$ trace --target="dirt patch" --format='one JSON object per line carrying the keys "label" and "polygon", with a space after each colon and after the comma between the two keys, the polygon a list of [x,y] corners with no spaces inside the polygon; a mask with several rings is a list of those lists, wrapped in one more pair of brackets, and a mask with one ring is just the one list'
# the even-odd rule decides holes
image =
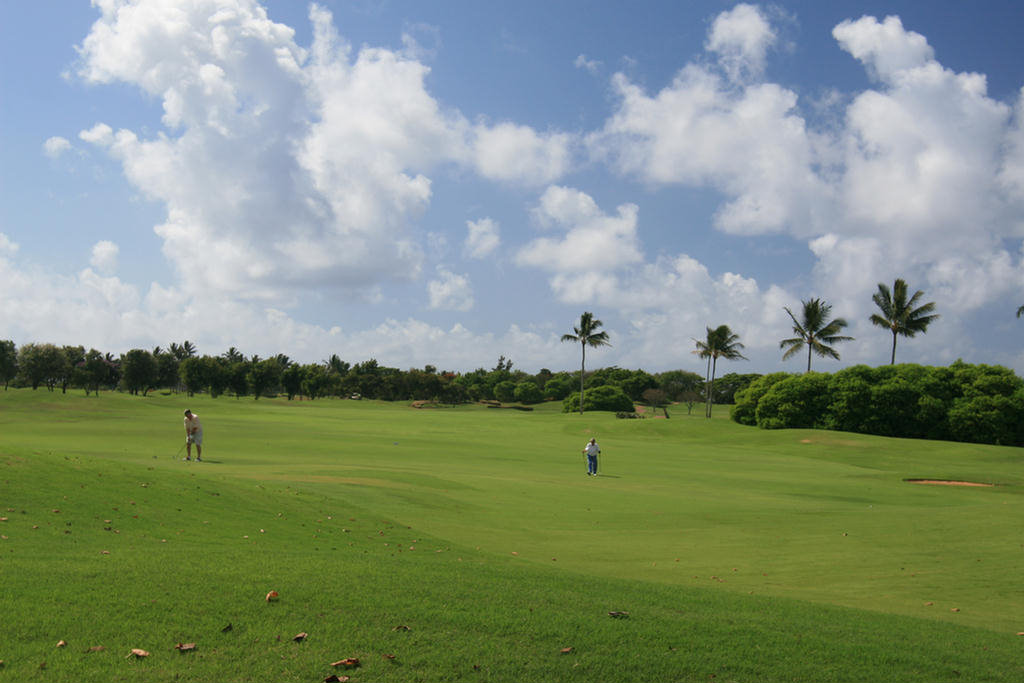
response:
{"label": "dirt patch", "polygon": [[993,487],[996,485],[991,483],[951,480],[922,479],[905,479],[904,481],[915,484],[934,485],[956,486],[977,487]]}

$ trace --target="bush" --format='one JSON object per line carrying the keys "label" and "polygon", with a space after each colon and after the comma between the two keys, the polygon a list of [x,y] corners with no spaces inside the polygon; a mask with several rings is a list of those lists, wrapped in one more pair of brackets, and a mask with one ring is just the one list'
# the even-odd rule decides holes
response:
{"label": "bush", "polygon": [[769,429],[788,428],[809,428],[820,426],[828,405],[828,395],[829,375],[822,373],[808,373],[803,375],[792,375],[772,385],[759,401],[756,411],[757,425]]}
{"label": "bush", "polygon": [[495,398],[502,402],[511,402],[515,400],[516,383],[510,380],[504,380],[495,385],[494,390]]}
{"label": "bush", "polygon": [[534,381],[526,380],[516,385],[514,392],[514,399],[525,404],[533,404],[543,402],[543,395],[540,389]]}
{"label": "bush", "polygon": [[740,391],[735,395],[735,402],[730,411],[730,415],[733,420],[741,424],[752,426],[757,425],[756,412],[759,401],[774,384],[793,375],[785,372],[778,372],[760,377],[751,383],[747,388]]}
{"label": "bush", "polygon": [[1009,397],[1001,395],[964,397],[955,402],[948,415],[949,427],[952,438],[959,441],[1019,446],[1024,444],[1024,389]]}
{"label": "bush", "polygon": [[[636,412],[633,403],[619,387],[612,385],[602,385],[584,392],[584,411]],[[563,413],[579,411],[579,392],[574,392],[563,400]]]}

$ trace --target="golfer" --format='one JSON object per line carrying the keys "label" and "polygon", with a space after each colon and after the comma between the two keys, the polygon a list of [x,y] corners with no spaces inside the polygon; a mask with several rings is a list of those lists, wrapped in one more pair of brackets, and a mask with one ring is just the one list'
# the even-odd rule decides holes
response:
{"label": "golfer", "polygon": [[196,460],[201,462],[201,458],[203,435],[203,429],[198,416],[187,409],[184,412],[184,425],[186,436],[186,454],[185,460],[191,460],[191,450],[192,444],[196,445],[197,456]]}
{"label": "golfer", "polygon": [[598,455],[601,451],[599,446],[596,442],[596,439],[592,438],[586,445],[582,452],[586,455],[587,463],[587,476],[597,476],[598,464]]}

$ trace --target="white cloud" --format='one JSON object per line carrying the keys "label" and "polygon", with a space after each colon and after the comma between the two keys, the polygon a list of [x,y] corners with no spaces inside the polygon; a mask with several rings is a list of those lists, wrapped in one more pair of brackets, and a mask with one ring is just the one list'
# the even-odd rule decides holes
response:
{"label": "white cloud", "polygon": [[57,158],[66,151],[71,148],[71,144],[66,138],[58,136],[54,136],[47,139],[43,144],[43,150],[46,155],[51,158]]}
{"label": "white cloud", "polygon": [[0,232],[0,258],[7,256],[11,256],[15,255],[19,248],[19,245],[11,240],[6,234]]}
{"label": "white cloud", "polygon": [[481,174],[489,179],[511,181],[534,185],[546,184],[556,180],[567,172],[570,164],[572,137],[564,133],[554,133],[540,134],[528,126],[504,122],[491,127],[479,124],[474,128],[475,138],[473,149],[475,163]]}
{"label": "white cloud", "polygon": [[925,37],[915,32],[905,30],[899,17],[889,16],[880,24],[875,17],[865,16],[855,21],[845,20],[833,28],[833,35],[841,47],[865,65],[873,77],[885,81],[890,81],[900,73],[931,63],[934,54]]}
{"label": "white cloud", "polygon": [[428,284],[429,304],[430,308],[446,310],[467,311],[472,309],[474,302],[471,284],[467,276],[456,274],[441,266],[437,266],[438,279],[431,280]]}
{"label": "white cloud", "polygon": [[112,273],[116,270],[118,261],[119,249],[118,245],[108,240],[103,240],[98,242],[92,246],[90,264],[101,273],[108,275]]}
{"label": "white cloud", "polygon": [[615,215],[605,214],[588,194],[572,188],[552,186],[545,191],[534,211],[534,216],[540,225],[561,232],[556,238],[543,237],[535,239],[519,250],[515,260],[520,265],[540,268],[554,273],[553,282],[567,300],[576,301],[587,298],[591,293],[607,287],[613,278],[615,269],[640,262],[642,257],[636,235],[638,208],[635,204],[624,204],[618,207]]}
{"label": "white cloud", "polygon": [[721,13],[714,20],[706,42],[706,49],[717,54],[721,64],[731,80],[738,81],[747,76],[760,76],[763,71],[767,50],[776,42],[776,33],[758,6],[747,4],[739,4],[731,10]]}
{"label": "white cloud", "polygon": [[499,223],[490,218],[484,218],[477,221],[467,221],[467,235],[464,246],[464,251],[469,257],[479,259],[487,257],[495,251],[501,243]]}
{"label": "white cloud", "polygon": [[588,58],[583,54],[579,54],[574,61],[574,66],[577,68],[581,68],[586,70],[592,74],[597,74],[602,65],[601,61]]}

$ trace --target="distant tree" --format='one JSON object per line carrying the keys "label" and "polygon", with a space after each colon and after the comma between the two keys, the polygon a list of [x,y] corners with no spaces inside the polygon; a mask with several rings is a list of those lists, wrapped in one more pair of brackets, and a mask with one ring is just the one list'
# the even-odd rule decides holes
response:
{"label": "distant tree", "polygon": [[17,363],[21,377],[34,390],[42,384],[52,391],[59,377],[63,376],[66,358],[61,350],[52,344],[46,343],[42,344],[31,343],[23,345],[19,350]]}
{"label": "distant tree", "polygon": [[247,361],[242,360],[230,364],[227,369],[228,383],[228,388],[234,393],[237,398],[248,395],[249,385],[247,377],[250,367]]}
{"label": "distant tree", "polygon": [[693,389],[688,389],[678,396],[677,400],[686,404],[688,411],[688,415],[692,414],[692,411],[694,404],[702,399],[700,393]]}
{"label": "distant tree", "polygon": [[302,366],[303,375],[301,383],[301,392],[311,400],[327,394],[330,386],[330,375],[327,367],[321,364],[308,364]]}
{"label": "distant tree", "polygon": [[171,351],[163,351],[157,346],[152,353],[157,364],[157,379],[156,386],[173,390],[177,390],[180,386],[179,365],[179,361]]}
{"label": "distant tree", "polygon": [[284,390],[288,400],[292,400],[296,394],[301,393],[304,374],[302,366],[297,364],[292,364],[284,368],[281,374],[281,385]]}
{"label": "distant tree", "polygon": [[250,368],[247,378],[254,395],[254,399],[258,400],[261,395],[270,390],[276,388],[280,380],[282,369],[276,358],[270,358],[253,363]]}
{"label": "distant tree", "polygon": [[666,392],[660,389],[654,388],[649,388],[643,391],[642,398],[645,403],[650,407],[653,416],[659,406],[663,410],[666,418],[670,417],[667,410],[668,398]]}
{"label": "distant tree", "polygon": [[222,357],[216,357],[204,355],[201,358],[204,368],[206,383],[208,389],[211,397],[215,398],[223,394],[230,384],[229,363]]}
{"label": "distant tree", "polygon": [[62,373],[57,382],[61,385],[62,393],[66,393],[68,386],[76,381],[76,376],[79,366],[85,360],[85,351],[83,346],[72,346],[64,345],[61,350],[65,358],[65,362],[62,366]]}
{"label": "distant tree", "polygon": [[235,363],[244,361],[245,357],[235,346],[231,346],[221,357],[229,363],[229,365]]}
{"label": "distant tree", "polygon": [[179,377],[188,395],[191,396],[198,392],[202,391],[208,386],[207,371],[207,365],[200,358],[194,357],[184,357],[179,364]]}
{"label": "distant tree", "polygon": [[793,322],[793,332],[798,336],[780,341],[780,348],[786,349],[782,360],[786,360],[807,347],[807,373],[811,370],[812,352],[823,357],[830,357],[838,360],[840,356],[832,345],[840,342],[851,341],[852,337],[837,334],[848,324],[842,317],[828,320],[832,306],[818,298],[802,301],[801,316],[799,320],[788,307],[783,307]]}
{"label": "distant tree", "polygon": [[0,340],[0,378],[4,383],[5,390],[7,390],[10,380],[14,378],[17,374],[17,351],[15,343],[11,340]]}
{"label": "distant tree", "polygon": [[113,382],[114,369],[101,352],[95,349],[89,349],[80,365],[80,375],[82,379],[82,384],[87,396],[93,390],[98,398],[100,387],[104,385],[110,386]]}
{"label": "distant tree", "polygon": [[543,395],[536,382],[529,380],[524,380],[515,385],[514,394],[514,400],[524,404],[533,404],[540,403],[543,399]]}
{"label": "distant tree", "polygon": [[137,394],[141,391],[143,397],[156,384],[158,376],[158,368],[157,363],[150,352],[144,349],[133,349],[121,356],[122,383],[127,391],[131,394]]}
{"label": "distant tree", "polygon": [[510,380],[505,380],[496,384],[494,390],[495,397],[498,401],[505,402],[511,402],[515,401],[516,383]]}
{"label": "distant tree", "polygon": [[581,344],[580,396],[579,409],[581,416],[585,410],[584,393],[585,356],[587,346],[595,347],[610,346],[609,338],[606,331],[598,331],[602,324],[600,320],[594,319],[592,312],[583,312],[578,326],[573,326],[573,334],[564,334],[561,338],[561,342],[577,342]]}
{"label": "distant tree", "polygon": [[705,380],[698,373],[681,370],[673,370],[656,374],[655,378],[659,387],[668,395],[669,399],[679,401],[684,393],[689,391],[698,392],[702,389]]}
{"label": "distant tree", "polygon": [[936,305],[932,302],[918,305],[924,294],[920,289],[907,299],[908,287],[904,280],[897,278],[891,291],[884,283],[878,283],[878,290],[871,298],[880,310],[881,314],[872,314],[870,320],[873,324],[891,330],[893,339],[890,365],[895,363],[895,355],[897,336],[914,337],[918,332],[925,333],[928,326],[940,316],[933,313]]}
{"label": "distant tree", "polygon": [[745,347],[739,340],[739,336],[733,333],[727,325],[721,325],[714,329],[707,327],[705,340],[694,340],[696,345],[695,354],[708,361],[708,370],[706,386],[706,406],[705,417],[710,418],[712,414],[712,395],[717,359],[722,358],[729,360],[746,359],[739,351]]}
{"label": "distant tree", "polygon": [[196,353],[196,346],[187,340],[180,345],[172,342],[170,346],[170,352],[174,355],[177,360],[181,361],[187,358],[195,357]]}
{"label": "distant tree", "polygon": [[1019,319],[1022,315],[1024,315],[1024,304],[1017,309],[1016,315]]}
{"label": "distant tree", "polygon": [[572,392],[573,388],[573,378],[567,373],[557,373],[546,381],[543,391],[543,396],[548,399],[558,400],[562,400]]}

